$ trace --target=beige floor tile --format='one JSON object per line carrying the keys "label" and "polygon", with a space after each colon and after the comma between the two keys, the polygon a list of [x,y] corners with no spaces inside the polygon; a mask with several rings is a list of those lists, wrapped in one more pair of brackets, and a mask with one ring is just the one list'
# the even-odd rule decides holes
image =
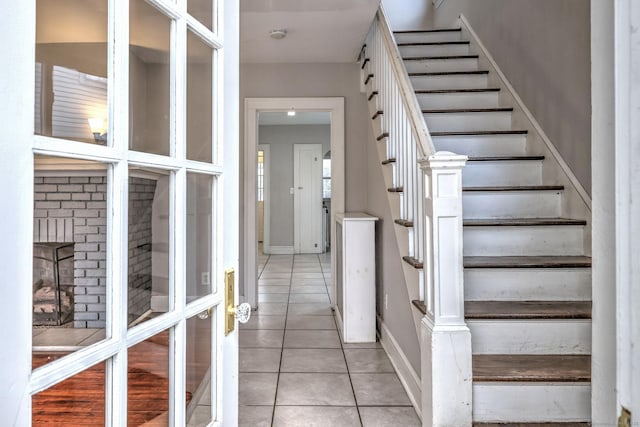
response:
{"label": "beige floor tile", "polygon": [[273,411],[273,406],[239,406],[239,414],[238,427],[269,427],[271,426]]}
{"label": "beige floor tile", "polygon": [[323,284],[318,285],[296,285],[292,286],[290,290],[291,294],[327,294],[327,287]]}
{"label": "beige floor tile", "polygon": [[341,349],[294,349],[284,348],[282,354],[282,359],[281,372],[336,373],[346,373],[347,369],[342,351]]}
{"label": "beige floor tile", "polygon": [[284,344],[284,348],[336,348],[340,349],[341,347],[337,331],[327,330],[286,330],[285,333]]}
{"label": "beige floor tile", "polygon": [[239,405],[273,405],[275,400],[277,381],[278,383],[278,373],[239,373]]}
{"label": "beige floor tile", "polygon": [[333,313],[329,304],[321,303],[301,303],[297,304],[290,304],[288,314],[291,315],[321,315],[332,316]]}
{"label": "beige floor tile", "polygon": [[273,302],[288,302],[289,297],[288,293],[259,293],[258,298],[258,303]]}
{"label": "beige floor tile", "polygon": [[258,305],[258,309],[253,312],[253,314],[264,315],[286,315],[287,311],[287,303],[262,303]]}
{"label": "beige floor tile", "polygon": [[281,373],[278,388],[277,405],[302,405],[325,406],[355,406],[355,402],[348,374],[330,374],[324,373],[320,374],[298,373]]}
{"label": "beige floor tile", "polygon": [[286,329],[295,330],[293,329],[306,330],[310,329],[323,330],[336,330],[336,326],[334,318],[331,316],[308,316],[288,315],[286,322]]}
{"label": "beige floor tile", "polygon": [[258,288],[259,293],[264,294],[270,294],[274,293],[279,294],[288,294],[289,292],[289,286],[278,286],[260,285]]}
{"label": "beige floor tile", "polygon": [[344,352],[350,372],[353,373],[393,373],[394,371],[393,367],[386,353],[383,349],[345,349]]}
{"label": "beige floor tile", "polygon": [[281,348],[283,340],[283,330],[241,330],[239,336],[239,348]]}
{"label": "beige floor tile", "polygon": [[301,294],[297,293],[295,294],[291,294],[289,300],[289,304],[306,303],[322,303],[329,304],[329,299],[328,294],[324,293],[325,294]]}
{"label": "beige floor tile", "polygon": [[280,367],[281,349],[269,348],[241,348],[239,351],[239,372],[256,372],[254,373],[278,372]]}
{"label": "beige floor tile", "polygon": [[240,330],[249,329],[284,329],[286,316],[282,315],[268,315],[258,314],[257,311],[253,311],[249,320],[246,324],[240,324]]}
{"label": "beige floor tile", "polygon": [[395,373],[383,373],[379,374],[351,374],[351,378],[358,405],[369,406],[396,406],[411,405],[410,401],[403,387]]}
{"label": "beige floor tile", "polygon": [[360,426],[360,422],[356,408],[352,407],[337,407],[325,406],[321,407],[307,406],[276,406],[275,411],[273,427],[349,427]]}
{"label": "beige floor tile", "polygon": [[420,427],[422,424],[413,407],[359,407],[360,413],[364,427]]}

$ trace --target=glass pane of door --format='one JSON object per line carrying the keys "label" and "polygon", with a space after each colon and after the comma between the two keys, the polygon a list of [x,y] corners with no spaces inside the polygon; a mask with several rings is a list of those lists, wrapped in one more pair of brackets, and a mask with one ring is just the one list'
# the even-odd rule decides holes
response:
{"label": "glass pane of door", "polygon": [[151,319],[159,313],[167,312],[169,308],[169,293],[170,217],[170,176],[168,172],[140,166],[129,166],[128,192],[129,196],[128,205],[128,317],[127,322],[130,327]]}
{"label": "glass pane of door", "polygon": [[[32,401],[32,425],[45,427],[54,426],[75,426],[82,425],[105,426],[105,401],[106,397],[105,388],[106,380],[105,376],[106,362],[102,362],[79,373],[33,396]],[[32,361],[34,369],[57,358],[59,354],[35,353]]]}
{"label": "glass pane of door", "polygon": [[212,216],[213,176],[194,173],[187,173],[187,180],[187,271],[186,287],[187,303],[198,297],[214,292],[212,277],[212,230]]}
{"label": "glass pane of door", "polygon": [[34,134],[55,137],[103,145],[107,143],[107,93],[108,89],[107,74],[107,42],[108,4],[107,0],[84,1],[80,0],[61,1],[55,0],[36,0],[36,87]]}
{"label": "glass pane of door", "polygon": [[108,164],[58,157],[36,156],[34,167],[34,209],[32,323],[33,327],[33,354],[68,354],[105,339],[105,330],[107,319],[107,297],[109,290],[106,267],[108,248],[107,238]]}

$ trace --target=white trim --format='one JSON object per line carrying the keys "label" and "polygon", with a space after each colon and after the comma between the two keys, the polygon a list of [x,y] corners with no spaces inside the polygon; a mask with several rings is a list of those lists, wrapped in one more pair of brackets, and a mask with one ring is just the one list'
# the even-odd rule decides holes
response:
{"label": "white trim", "polygon": [[[331,210],[332,224],[337,212],[343,212],[345,208],[345,110],[343,97],[319,97],[315,98],[245,98],[244,113],[245,117],[244,124],[244,212],[243,225],[244,235],[243,239],[244,249],[242,256],[244,263],[241,280],[244,285],[244,300],[250,303],[253,307],[257,307],[257,247],[255,243],[257,239],[256,193],[256,172],[255,163],[258,140],[258,113],[265,111],[288,111],[292,108],[298,111],[327,111],[331,113],[332,186]],[[335,276],[333,280],[330,297],[333,302],[335,293]],[[335,251],[332,251],[332,266],[335,266]]]}
{"label": "white trim", "polygon": [[292,255],[296,252],[294,252],[294,247],[292,246],[269,246],[268,248],[269,252],[267,253],[274,255]]}
{"label": "white trim", "polygon": [[379,315],[378,320],[380,327],[380,343],[387,354],[398,376],[408,395],[411,402],[419,417],[422,418],[421,397],[421,379],[411,365],[402,348],[398,343]]}
{"label": "white trim", "polygon": [[640,370],[640,320],[636,308],[640,299],[637,258],[640,252],[637,236],[640,226],[639,209],[637,201],[640,196],[638,185],[640,178],[636,164],[640,150],[639,136],[640,128],[637,119],[637,112],[640,105],[638,98],[640,91],[639,65],[640,51],[638,45],[639,37],[636,30],[640,24],[640,8],[634,0],[621,0],[616,3],[615,16],[615,167],[615,190],[616,204],[615,208],[616,242],[616,292],[617,384],[616,388],[618,414],[623,406],[637,417],[640,410],[640,385],[635,381]]}
{"label": "white trim", "polygon": [[267,254],[272,252],[266,252],[266,248],[270,248],[270,172],[270,165],[271,161],[270,148],[270,144],[259,144],[258,149],[263,151],[263,226],[263,253]]}
{"label": "white trim", "polygon": [[522,111],[542,140],[566,176],[572,184],[589,210],[591,210],[591,198],[561,155],[553,143],[548,137],[538,122],[519,96],[490,53],[484,45],[464,15],[460,15],[460,19],[479,48],[511,95],[518,106]]}

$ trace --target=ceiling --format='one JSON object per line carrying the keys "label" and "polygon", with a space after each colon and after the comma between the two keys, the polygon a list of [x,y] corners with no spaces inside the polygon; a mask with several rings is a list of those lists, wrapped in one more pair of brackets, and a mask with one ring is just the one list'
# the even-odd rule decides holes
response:
{"label": "ceiling", "polygon": [[[240,47],[240,58],[242,63],[335,63],[355,61],[371,24],[380,0],[241,0]],[[274,29],[286,29],[287,35],[284,39],[276,40],[269,36],[269,32]]]}
{"label": "ceiling", "polygon": [[288,116],[286,112],[261,112],[259,115],[259,125],[297,125],[320,124],[330,124],[331,122],[329,112],[296,112],[296,116]]}

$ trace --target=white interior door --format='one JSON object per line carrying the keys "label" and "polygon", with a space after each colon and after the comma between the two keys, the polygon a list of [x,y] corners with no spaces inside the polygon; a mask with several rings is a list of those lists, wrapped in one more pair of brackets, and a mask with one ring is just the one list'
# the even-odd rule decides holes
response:
{"label": "white interior door", "polygon": [[[1,74],[12,88],[0,102],[0,111],[13,125],[2,127],[3,154],[0,158],[0,178],[13,183],[3,199],[11,209],[0,226],[1,235],[14,243],[12,252],[2,251],[6,283],[15,284],[3,295],[2,321],[13,326],[2,330],[0,383],[10,385],[11,393],[1,393],[0,412],[10,425],[72,425],[77,423],[114,426],[137,425],[201,426],[237,424],[237,330],[226,334],[225,319],[230,270],[238,268],[238,54],[239,8],[237,0],[200,2],[129,0],[104,0],[74,5],[38,1],[15,4],[9,12],[17,18],[15,24],[0,31],[10,44],[13,72]],[[49,283],[36,277],[36,245],[40,251],[65,249],[73,254],[63,296],[41,306],[43,313],[56,313],[63,304],[74,309],[65,325],[34,326],[35,284]],[[61,27],[58,16],[68,17]],[[95,33],[80,30],[90,27]]]}
{"label": "white interior door", "polygon": [[294,249],[296,253],[322,253],[322,162],[323,156],[321,144],[294,144]]}

